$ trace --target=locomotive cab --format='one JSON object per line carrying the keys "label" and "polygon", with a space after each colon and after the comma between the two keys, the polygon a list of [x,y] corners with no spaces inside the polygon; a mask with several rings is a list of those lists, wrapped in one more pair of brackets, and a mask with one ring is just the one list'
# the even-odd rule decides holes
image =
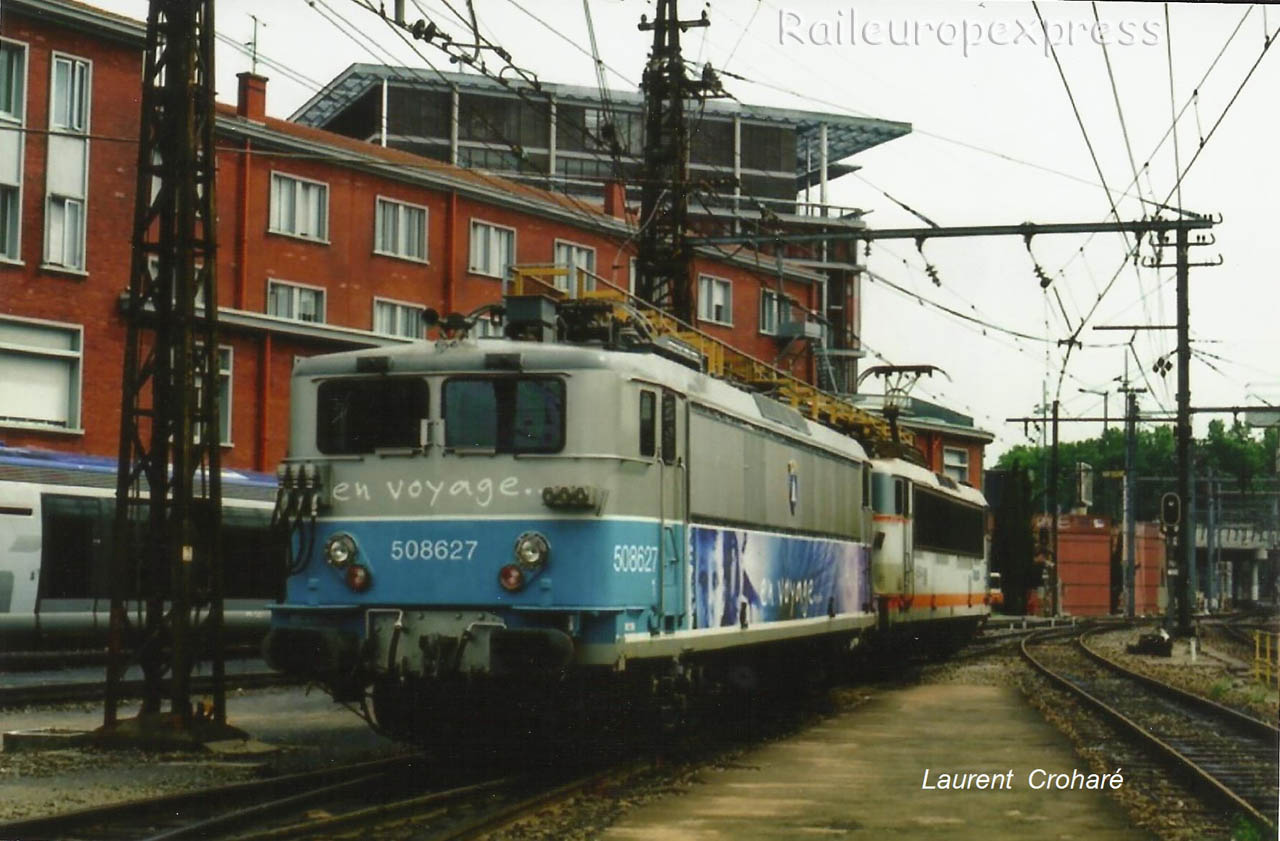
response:
{"label": "locomotive cab", "polygon": [[437,677],[549,677],[575,661],[613,667],[617,656],[608,644],[624,633],[675,631],[685,623],[685,426],[683,393],[639,376],[619,376],[592,350],[554,345],[468,340],[303,361],[295,373],[291,453],[281,472],[284,515],[292,554],[286,602],[277,606],[265,653],[274,667],[320,679],[339,697],[357,697],[369,682]]}
{"label": "locomotive cab", "polygon": [[899,626],[910,629],[913,636],[943,650],[955,649],[989,614],[990,597],[987,584],[988,543],[985,500],[978,490],[901,459],[877,460],[872,480],[874,528],[872,566],[877,598],[878,625],[883,631]]}

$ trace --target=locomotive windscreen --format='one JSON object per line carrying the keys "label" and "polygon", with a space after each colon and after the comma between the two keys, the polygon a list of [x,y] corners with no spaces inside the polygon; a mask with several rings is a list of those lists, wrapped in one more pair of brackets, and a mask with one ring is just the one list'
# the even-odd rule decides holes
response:
{"label": "locomotive windscreen", "polygon": [[563,380],[551,377],[455,377],[445,381],[442,399],[446,447],[456,449],[486,450],[503,453],[554,453],[563,449],[565,432],[565,390]]}
{"label": "locomotive windscreen", "polygon": [[369,454],[380,448],[411,448],[419,446],[421,423],[428,415],[428,384],[420,378],[394,377],[343,379],[326,381],[319,386],[317,405],[317,448],[324,454]]}

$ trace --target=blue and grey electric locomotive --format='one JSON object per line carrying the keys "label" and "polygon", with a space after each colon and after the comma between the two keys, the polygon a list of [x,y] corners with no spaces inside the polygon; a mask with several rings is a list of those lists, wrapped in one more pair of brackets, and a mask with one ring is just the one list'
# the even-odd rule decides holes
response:
{"label": "blue and grey electric locomotive", "polygon": [[[448,726],[435,712],[478,697],[506,698],[566,680],[653,686],[674,674],[755,670],[760,653],[793,663],[846,651],[868,633],[920,622],[972,630],[985,615],[986,550],[981,495],[900,460],[873,460],[859,443],[762,394],[749,392],[658,353],[606,349],[595,345],[463,338],[309,358],[293,374],[290,453],[280,470],[282,519],[291,530],[291,573],[264,649],[274,667],[320,680],[340,701],[372,697],[379,724],[404,737],[429,737],[422,728]],[[896,499],[930,497],[929,513],[978,517],[964,542],[910,546],[911,511],[893,508]]]}

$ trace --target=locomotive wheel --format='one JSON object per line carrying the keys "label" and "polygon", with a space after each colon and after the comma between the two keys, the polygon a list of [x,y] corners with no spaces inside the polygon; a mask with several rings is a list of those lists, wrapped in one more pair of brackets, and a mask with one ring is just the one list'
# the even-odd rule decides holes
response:
{"label": "locomotive wheel", "polygon": [[413,738],[409,698],[411,694],[408,685],[397,681],[383,681],[374,684],[371,695],[373,714],[378,727],[390,737],[398,741],[411,742]]}

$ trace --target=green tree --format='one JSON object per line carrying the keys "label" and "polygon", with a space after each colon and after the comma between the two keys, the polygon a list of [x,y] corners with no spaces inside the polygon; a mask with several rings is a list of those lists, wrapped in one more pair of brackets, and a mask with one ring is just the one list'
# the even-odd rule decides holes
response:
{"label": "green tree", "polygon": [[[1197,474],[1203,476],[1209,468],[1237,481],[1241,491],[1248,491],[1256,479],[1276,478],[1280,457],[1277,453],[1280,429],[1270,428],[1261,434],[1236,421],[1228,428],[1223,421],[1215,420],[1210,423],[1208,435],[1193,442],[1193,451],[1197,460]],[[1094,510],[1118,518],[1123,510],[1123,490],[1121,481],[1104,479],[1103,471],[1121,471],[1124,467],[1124,429],[1112,428],[1097,438],[1059,444],[1059,475],[1054,498],[1065,512],[1076,502],[1076,463],[1090,463],[1094,472]],[[1174,429],[1170,424],[1151,428],[1139,428],[1137,435],[1136,472],[1139,477],[1173,477],[1176,473]],[[1050,466],[1048,449],[1020,444],[1004,453],[995,465],[997,469],[1022,469],[1032,476],[1032,500],[1035,511],[1045,508],[1045,490]],[[1173,488],[1172,480],[1167,487],[1142,485],[1138,490],[1138,519],[1156,519],[1160,492]]]}

